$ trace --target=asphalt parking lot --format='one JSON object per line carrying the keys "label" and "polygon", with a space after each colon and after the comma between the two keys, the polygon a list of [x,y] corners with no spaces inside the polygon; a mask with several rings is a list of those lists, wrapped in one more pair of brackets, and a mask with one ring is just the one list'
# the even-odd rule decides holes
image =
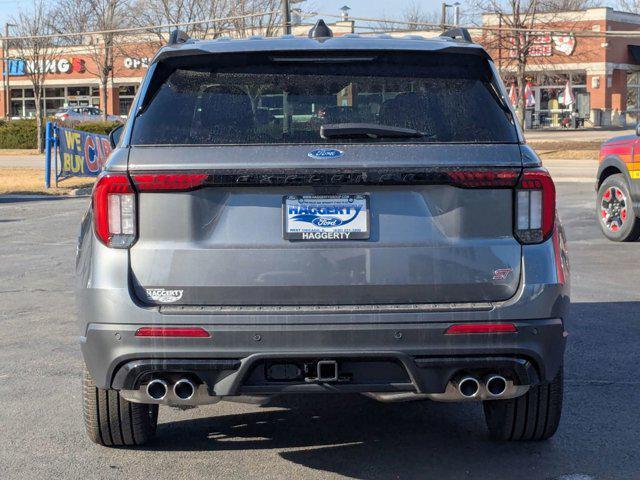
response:
{"label": "asphalt parking lot", "polygon": [[640,327],[640,244],[614,244],[604,239],[594,222],[594,186],[588,179],[594,164],[578,167],[560,162],[551,166],[558,182],[559,210],[568,235],[572,272],[572,313],[567,322],[570,335],[565,368],[566,388],[563,420],[555,438],[545,443],[493,443],[488,440],[480,406],[431,403],[380,404],[363,397],[296,397],[276,399],[269,408],[227,403],[185,411],[162,408],[157,439],[138,450],[114,450],[95,446],[86,439],[82,423],[80,382],[82,362],[78,347],[73,298],[75,235],[88,199],[30,200],[0,197],[0,473],[3,479],[70,478],[230,478],[291,479],[305,478],[422,479],[469,478],[586,480],[640,478],[640,416],[640,381],[638,375]]}

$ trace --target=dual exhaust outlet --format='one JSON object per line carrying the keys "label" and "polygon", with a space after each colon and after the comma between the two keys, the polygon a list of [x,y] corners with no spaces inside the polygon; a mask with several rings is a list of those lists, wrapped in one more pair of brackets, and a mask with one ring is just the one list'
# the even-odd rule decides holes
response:
{"label": "dual exhaust outlet", "polygon": [[508,384],[507,379],[500,375],[488,375],[482,382],[483,386],[480,381],[474,377],[468,376],[461,378],[457,383],[457,389],[459,394],[466,399],[470,399],[478,397],[481,393],[482,385],[486,393],[490,397],[499,398],[507,392]]}
{"label": "dual exhaust outlet", "polygon": [[[165,380],[159,379],[154,379],[148,383],[146,387],[146,393],[152,400],[160,401],[165,399],[170,390],[169,385]],[[183,378],[173,384],[173,393],[177,399],[185,401],[192,399],[196,392],[196,387],[189,379]]]}

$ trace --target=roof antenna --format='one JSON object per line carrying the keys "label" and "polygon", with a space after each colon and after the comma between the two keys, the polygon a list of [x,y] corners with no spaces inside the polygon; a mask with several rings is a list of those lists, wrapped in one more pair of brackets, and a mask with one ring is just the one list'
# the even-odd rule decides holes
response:
{"label": "roof antenna", "polygon": [[327,26],[323,19],[319,19],[315,25],[311,28],[308,34],[308,38],[328,38],[333,37],[333,33],[331,29]]}

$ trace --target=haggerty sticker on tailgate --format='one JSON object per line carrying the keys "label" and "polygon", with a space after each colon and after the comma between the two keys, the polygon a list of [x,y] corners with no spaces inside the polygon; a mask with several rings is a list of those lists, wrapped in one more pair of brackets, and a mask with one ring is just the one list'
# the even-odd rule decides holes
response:
{"label": "haggerty sticker on tailgate", "polygon": [[151,289],[146,289],[146,293],[149,300],[156,302],[163,303],[173,303],[178,301],[182,298],[183,294],[183,290],[172,289],[168,290],[163,288],[149,288]]}

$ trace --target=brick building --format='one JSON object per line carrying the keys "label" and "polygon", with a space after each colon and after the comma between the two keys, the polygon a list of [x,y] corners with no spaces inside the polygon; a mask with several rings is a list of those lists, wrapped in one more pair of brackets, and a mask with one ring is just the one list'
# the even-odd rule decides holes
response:
{"label": "brick building", "polygon": [[[82,47],[74,47],[68,48],[49,64],[36,66],[27,60],[12,57],[10,52],[8,64],[10,99],[8,106],[11,118],[28,118],[35,116],[35,104],[31,82],[26,73],[28,69],[38,68],[47,70],[44,93],[43,106],[46,115],[51,115],[62,106],[97,106],[111,114],[118,115],[127,115],[138,87],[144,75],[149,59],[155,51],[156,46],[135,44],[116,55],[114,70],[110,73],[107,88],[107,103],[103,104],[98,68],[94,59],[94,53]],[[7,112],[6,93],[5,83],[0,94],[0,112]],[[6,80],[4,72],[6,66],[2,64],[3,80]]]}
{"label": "brick building", "polygon": [[[580,117],[586,119],[588,125],[633,124],[638,119],[640,79],[640,37],[611,37],[597,36],[598,32],[619,31],[640,31],[640,15],[617,11],[610,8],[593,8],[582,11],[558,13],[538,16],[537,29],[588,32],[595,36],[587,37],[568,34],[546,35],[536,35],[532,43],[527,61],[527,79],[531,84],[535,100],[531,119],[534,126],[556,126],[560,117],[575,107],[579,110]],[[504,34],[497,37],[486,31],[479,34],[478,40],[488,49],[502,73],[508,89],[513,84],[515,68],[513,50]],[[569,81],[575,98],[575,104],[569,109],[562,104],[562,92]],[[486,14],[483,18],[483,26],[500,26],[498,17]]]}
{"label": "brick building", "polygon": [[[530,111],[530,126],[557,126],[559,119],[576,107],[587,125],[632,124],[637,120],[640,109],[640,37],[607,38],[603,36],[586,37],[559,34],[555,35],[537,35],[528,59],[527,78],[531,84],[536,104]],[[110,114],[126,116],[149,62],[158,45],[132,40],[119,49],[114,68],[110,75],[107,90],[107,103],[103,104],[99,77],[95,75],[97,68],[88,51],[82,47],[68,48],[56,61],[46,67],[51,73],[47,76],[43,104],[47,115],[52,115],[59,107],[90,105],[99,106]],[[568,12],[539,16],[538,28],[546,30],[554,29],[592,32],[619,31],[640,31],[640,15],[616,11],[610,8],[595,8],[582,11]],[[35,67],[24,60],[15,58],[9,61],[10,115],[14,118],[24,118],[35,115],[34,95],[24,69]],[[513,81],[514,64],[509,43],[504,37],[498,41],[487,30],[471,32],[475,39],[488,49],[502,73],[508,89]],[[337,35],[358,31],[357,23],[347,18],[331,26]],[[575,104],[568,109],[559,100],[568,80],[575,96]],[[432,37],[439,33],[432,31],[392,32],[394,36],[408,34]],[[494,15],[484,15],[483,26],[499,26],[499,19]],[[4,87],[0,93],[0,112],[6,112],[6,92]],[[294,29],[294,34],[305,35],[309,26],[299,26]]]}

